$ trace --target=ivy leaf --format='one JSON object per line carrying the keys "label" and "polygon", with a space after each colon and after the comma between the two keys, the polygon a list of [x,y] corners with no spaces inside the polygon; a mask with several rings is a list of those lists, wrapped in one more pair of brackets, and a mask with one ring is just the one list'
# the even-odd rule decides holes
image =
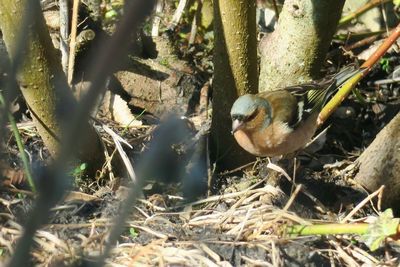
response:
{"label": "ivy leaf", "polygon": [[387,237],[396,234],[399,225],[400,219],[398,218],[393,218],[393,213],[391,209],[387,209],[382,213],[380,215],[375,222],[370,225],[365,235],[362,236],[362,241],[373,251],[378,249],[382,244]]}

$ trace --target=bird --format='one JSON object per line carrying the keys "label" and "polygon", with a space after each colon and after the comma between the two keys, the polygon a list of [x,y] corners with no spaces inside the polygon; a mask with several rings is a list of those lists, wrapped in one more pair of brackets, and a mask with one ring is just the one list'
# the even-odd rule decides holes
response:
{"label": "bird", "polygon": [[321,80],[305,84],[291,86],[273,91],[261,92],[257,94],[246,94],[239,97],[234,103],[231,109],[230,113],[232,121],[232,133],[238,144],[249,153],[259,157],[274,157],[291,154],[303,148],[311,139],[315,133],[318,127],[317,121],[319,113],[329,97],[342,85],[350,78],[358,72],[362,70],[351,65],[339,71],[336,75],[329,76]]}

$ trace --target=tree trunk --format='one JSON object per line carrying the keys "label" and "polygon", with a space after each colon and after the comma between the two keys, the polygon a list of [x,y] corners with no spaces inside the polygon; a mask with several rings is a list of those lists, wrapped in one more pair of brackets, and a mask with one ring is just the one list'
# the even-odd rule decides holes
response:
{"label": "tree trunk", "polygon": [[260,71],[260,81],[259,85],[260,91],[269,91],[291,85],[308,82],[314,79],[318,78],[320,69],[323,63],[331,41],[341,15],[341,13],[345,0],[339,0],[323,1],[319,0],[286,0],[279,18],[277,27],[273,33],[264,37],[260,43],[261,62]]}
{"label": "tree trunk", "polygon": [[[59,151],[62,132],[61,124],[73,115],[76,108],[76,102],[68,86],[65,75],[62,70],[59,57],[51,41],[38,1],[24,0],[18,1],[0,0],[0,26],[3,36],[12,64],[17,64],[18,69],[16,78],[22,93],[28,105],[39,134],[52,156],[56,156]],[[91,167],[100,164],[99,158],[103,158],[99,140],[93,128],[88,125],[87,129],[82,129],[83,137],[76,139],[91,142],[82,148],[80,159],[87,163]]]}
{"label": "tree trunk", "polygon": [[397,216],[400,212],[400,114],[399,112],[384,129],[382,129],[375,139],[357,160],[359,167],[355,180],[368,190],[372,192],[378,189],[381,185],[385,185],[385,189],[383,195],[383,204],[387,207],[391,207],[396,210]]}
{"label": "tree trunk", "polygon": [[211,137],[212,158],[217,164],[218,169],[229,169],[237,166],[250,158],[248,154],[237,145],[232,135],[230,134],[231,130],[230,110],[235,99],[240,95],[247,93],[257,93],[258,78],[257,63],[256,22],[255,0],[242,1],[232,0],[216,0],[214,3],[214,33],[215,39],[214,62],[213,99],[213,107]]}

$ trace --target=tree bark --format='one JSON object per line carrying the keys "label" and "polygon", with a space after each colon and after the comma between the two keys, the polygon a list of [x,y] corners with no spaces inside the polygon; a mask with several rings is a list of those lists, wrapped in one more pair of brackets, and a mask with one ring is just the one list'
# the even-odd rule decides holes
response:
{"label": "tree bark", "polygon": [[[39,134],[53,157],[57,156],[60,149],[60,142],[63,131],[61,125],[69,119],[76,109],[76,102],[68,85],[60,63],[60,59],[51,41],[38,1],[24,0],[18,1],[0,0],[0,26],[11,62],[18,67],[16,78],[22,93],[28,105]],[[82,136],[76,139],[81,142],[76,145],[81,145],[86,141],[90,142],[81,149],[80,159],[89,164],[90,167],[100,164],[99,159],[103,158],[99,140],[93,128],[88,125],[86,129],[82,129]],[[24,35],[26,43],[22,43]]]}
{"label": "tree bark", "polygon": [[359,168],[355,180],[368,190],[372,192],[378,189],[381,185],[385,185],[385,189],[383,195],[383,202],[384,206],[393,208],[399,215],[400,211],[400,130],[400,112],[392,119],[390,123],[383,128],[366,150],[360,156],[357,161]]}
{"label": "tree bark", "polygon": [[236,144],[236,142],[230,133],[231,129],[230,109],[235,99],[240,95],[247,93],[257,93],[258,78],[257,63],[256,22],[255,0],[242,1],[232,0],[216,0],[214,3],[214,33],[215,37],[214,64],[213,97],[213,108],[211,134],[212,159],[216,161],[218,169],[229,169],[237,166],[250,158],[248,154]]}
{"label": "tree bark", "polygon": [[341,15],[341,13],[345,0],[322,1],[318,0],[286,0],[279,18],[277,27],[273,33],[264,37],[261,41],[259,47],[261,55],[260,76],[260,81],[259,85],[260,91],[269,91],[291,85],[304,83],[319,78],[319,72],[323,63],[331,41]]}

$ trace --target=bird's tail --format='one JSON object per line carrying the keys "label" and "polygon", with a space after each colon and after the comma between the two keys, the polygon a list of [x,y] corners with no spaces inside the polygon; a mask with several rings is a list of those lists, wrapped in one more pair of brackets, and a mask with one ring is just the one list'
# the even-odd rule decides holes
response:
{"label": "bird's tail", "polygon": [[308,84],[303,84],[295,86],[291,86],[284,89],[289,91],[296,96],[298,103],[302,103],[301,108],[301,113],[298,120],[293,124],[296,125],[303,117],[303,119],[312,114],[320,111],[330,98],[345,82],[358,73],[365,71],[357,67],[353,64],[346,67],[337,73],[333,75],[328,76],[321,80]]}
{"label": "bird's tail", "polygon": [[355,75],[359,73],[364,71],[364,69],[361,69],[357,67],[354,65],[351,65],[347,66],[341,70],[336,74],[333,77],[334,82],[333,85],[337,88],[339,88],[341,86],[348,80]]}
{"label": "bird's tail", "polygon": [[326,79],[324,79],[323,84],[325,81],[327,86],[324,93],[323,100],[321,103],[320,107],[322,108],[327,102],[334,93],[351,78],[355,75],[359,73],[364,71],[364,69],[360,69],[353,64],[348,66],[347,66],[341,70],[337,73]]}
{"label": "bird's tail", "polygon": [[333,75],[327,77],[317,82],[319,89],[313,90],[308,91],[307,99],[308,97],[309,106],[313,107],[310,113],[320,110],[327,102],[330,97],[349,79],[358,73],[363,71],[363,69],[358,68],[354,65],[349,65],[337,73]]}

